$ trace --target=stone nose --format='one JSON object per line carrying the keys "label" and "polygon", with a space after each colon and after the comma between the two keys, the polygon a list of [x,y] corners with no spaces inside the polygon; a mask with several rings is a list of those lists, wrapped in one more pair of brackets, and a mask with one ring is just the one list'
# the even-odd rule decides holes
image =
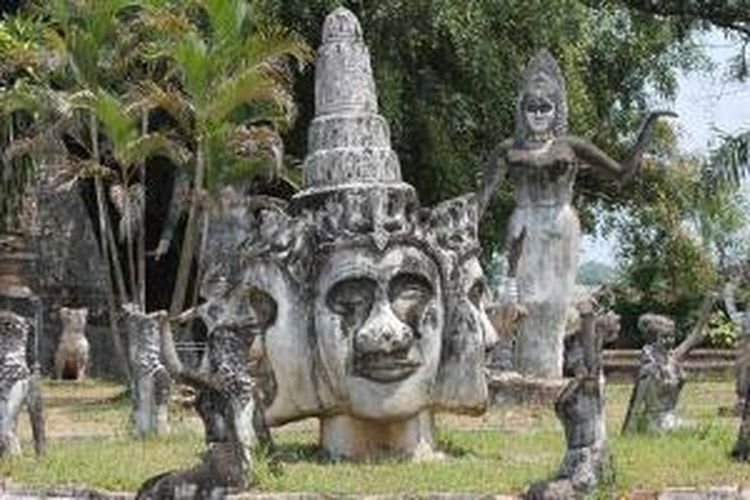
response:
{"label": "stone nose", "polygon": [[387,303],[379,305],[355,335],[354,348],[360,354],[389,354],[409,349],[414,341],[414,336],[411,328],[396,317]]}

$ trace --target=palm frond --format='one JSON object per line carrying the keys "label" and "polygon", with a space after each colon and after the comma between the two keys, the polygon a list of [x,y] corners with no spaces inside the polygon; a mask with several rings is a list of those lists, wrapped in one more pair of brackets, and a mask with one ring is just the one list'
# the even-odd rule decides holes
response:
{"label": "palm frond", "polygon": [[174,55],[184,82],[186,87],[197,103],[202,103],[209,84],[211,68],[212,63],[208,56],[208,52],[206,44],[194,31],[184,36],[175,49]]}
{"label": "palm frond", "polygon": [[222,46],[232,44],[236,40],[241,38],[243,26],[248,13],[248,8],[246,0],[204,0],[200,3],[208,16],[212,29],[213,43],[218,46]]}
{"label": "palm frond", "polygon": [[233,55],[248,66],[253,66],[286,59],[293,59],[301,68],[314,59],[314,51],[301,36],[282,26],[270,26],[261,29],[247,38],[237,49],[237,53]]}
{"label": "palm frond", "polygon": [[270,77],[265,69],[256,66],[244,70],[230,77],[223,79],[219,85],[214,89],[209,100],[206,104],[203,119],[209,119],[216,122],[224,121],[240,105],[256,101],[265,101],[272,104],[280,104],[277,83]]}
{"label": "palm frond", "polygon": [[123,104],[115,97],[106,91],[100,90],[97,94],[94,106],[94,112],[97,119],[103,126],[103,131],[109,138],[112,143],[115,158],[120,162],[126,148],[138,137],[138,129],[134,119],[128,115]]}
{"label": "palm frond", "polygon": [[116,159],[123,164],[132,166],[141,164],[149,158],[157,155],[166,157],[175,164],[179,166],[184,166],[188,164],[192,161],[193,157],[192,153],[186,148],[179,143],[159,133],[150,133],[141,136],[130,142],[122,151],[120,156]]}
{"label": "palm frond", "polygon": [[191,134],[193,130],[194,117],[195,111],[191,102],[177,89],[167,89],[152,81],[145,81],[135,91],[139,93],[141,98],[147,101],[152,109],[161,109],[171,116],[177,123],[184,133]]}
{"label": "palm frond", "polygon": [[708,181],[713,182],[724,182],[735,186],[740,184],[750,173],[750,130],[736,135],[725,135],[721,138],[722,142],[720,146],[713,150],[710,155],[709,162],[706,171]]}

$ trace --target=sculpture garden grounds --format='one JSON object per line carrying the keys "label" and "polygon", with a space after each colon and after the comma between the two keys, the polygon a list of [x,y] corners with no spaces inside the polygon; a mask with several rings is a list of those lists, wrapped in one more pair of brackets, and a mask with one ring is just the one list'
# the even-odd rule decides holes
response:
{"label": "sculpture garden grounds", "polygon": [[[679,71],[711,71],[699,38],[710,24],[742,46],[727,69],[743,84],[750,74],[750,0],[711,2],[568,1],[520,2],[165,0],[18,0],[10,16],[0,7],[0,498],[133,498],[145,500],[331,496],[433,497],[521,496],[527,500],[606,498],[685,499],[675,489],[692,488],[687,498],[750,498],[750,207],[740,199],[750,173],[750,131],[727,136],[700,158],[678,144],[683,125],[695,120],[675,113]],[[617,262],[605,270],[581,263],[583,235],[610,237]],[[623,367],[636,376],[604,378]]]}
{"label": "sculpture garden grounds", "polygon": [[[273,431],[277,450],[262,457],[254,471],[259,482],[255,491],[312,492],[327,494],[419,494],[449,492],[521,494],[532,481],[554,475],[565,448],[564,438],[551,406],[513,406],[494,408],[480,418],[438,415],[438,446],[448,456],[443,460],[419,463],[389,459],[377,462],[353,463],[328,461],[316,451],[317,423],[309,420]],[[36,459],[30,446],[24,446],[23,455],[2,460],[0,474],[11,482],[52,490],[75,486],[112,491],[135,491],[145,479],[165,470],[189,466],[196,462],[203,447],[201,423],[191,410],[172,409],[174,433],[161,437],[135,441],[126,433],[130,407],[120,385],[91,380],[75,384],[44,380],[42,388],[47,406],[49,443],[46,456]],[[717,416],[717,407],[734,404],[734,389],[730,381],[691,381],[685,387],[677,415],[690,421],[691,427],[664,436],[618,436],[632,386],[629,381],[619,380],[607,384],[607,424],[613,463],[596,494],[609,498],[662,490],[669,487],[745,484],[750,477],[747,465],[729,460],[728,452],[736,437],[738,418]],[[20,426],[21,440],[31,439],[25,416]]]}

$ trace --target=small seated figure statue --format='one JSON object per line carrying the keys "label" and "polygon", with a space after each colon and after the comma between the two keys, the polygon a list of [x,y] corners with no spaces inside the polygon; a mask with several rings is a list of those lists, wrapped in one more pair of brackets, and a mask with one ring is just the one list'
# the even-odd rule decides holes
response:
{"label": "small seated figure statue", "polygon": [[31,325],[26,319],[10,311],[0,310],[0,456],[20,452],[20,445],[15,432],[18,416],[24,403],[29,411],[35,450],[38,455],[43,453],[45,442],[44,418],[41,394],[36,382],[36,372],[29,367],[28,358],[28,341]]}
{"label": "small seated figure statue", "polygon": [[207,449],[203,455],[201,463],[189,469],[169,472],[150,479],[143,484],[138,493],[137,499],[174,498],[178,491],[185,498],[220,498],[230,490],[244,490],[251,485],[252,451],[259,445],[270,446],[271,438],[264,421],[255,382],[249,371],[248,353],[266,314],[273,315],[274,311],[263,306],[270,305],[258,291],[234,289],[231,293],[224,293],[227,289],[223,287],[215,287],[207,302],[183,314],[178,320],[183,321],[198,314],[208,328],[208,372],[196,372],[183,369],[179,376],[180,381],[198,389],[196,408],[204,424]]}
{"label": "small seated figure statue", "polygon": [[62,332],[55,355],[55,371],[57,379],[74,380],[84,379],[89,358],[89,343],[85,335],[85,331],[88,313],[88,308],[72,308],[62,307],[59,312],[62,323]]}
{"label": "small seated figure statue", "polygon": [[703,302],[698,320],[689,336],[677,347],[672,349],[675,337],[675,326],[673,321],[665,316],[649,313],[642,315],[638,321],[638,329],[654,341],[645,346],[642,353],[630,402],[622,429],[623,435],[637,432],[658,433],[672,430],[681,425],[675,413],[680,394],[685,382],[685,373],[682,362],[692,348],[703,340],[705,327],[716,299],[715,294],[709,294]]}
{"label": "small seated figure statue", "polygon": [[619,330],[619,316],[612,313],[599,316],[595,315],[593,300],[585,299],[577,305],[581,318],[581,326],[576,333],[577,341],[582,353],[572,369],[576,376],[560,394],[555,404],[555,412],[564,426],[566,441],[566,452],[554,481],[540,481],[532,484],[525,496],[531,500],[574,498],[583,495],[597,485],[603,473],[606,463],[606,434],[604,412],[604,380],[601,358],[602,347],[607,335],[617,334]]}
{"label": "small seated figure statue", "polygon": [[147,314],[134,304],[125,304],[123,308],[125,312],[129,338],[129,355],[134,383],[134,391],[132,417],[135,434],[140,437],[152,434],[163,434],[169,431],[168,414],[168,405],[171,386],[171,378],[160,358],[160,347],[164,330],[169,327],[165,310]]}

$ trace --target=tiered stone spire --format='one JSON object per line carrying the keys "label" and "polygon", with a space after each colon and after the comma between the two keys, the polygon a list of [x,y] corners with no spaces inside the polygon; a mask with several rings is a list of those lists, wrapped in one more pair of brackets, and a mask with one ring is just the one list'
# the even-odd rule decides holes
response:
{"label": "tiered stone spire", "polygon": [[401,183],[401,173],[397,156],[391,148],[389,127],[385,119],[378,113],[377,98],[368,49],[363,40],[361,27],[355,15],[347,9],[340,7],[327,16],[324,24],[322,42],[317,53],[315,91],[316,116],[310,127],[308,139],[309,153],[305,161],[305,189],[300,196],[359,183]]}

